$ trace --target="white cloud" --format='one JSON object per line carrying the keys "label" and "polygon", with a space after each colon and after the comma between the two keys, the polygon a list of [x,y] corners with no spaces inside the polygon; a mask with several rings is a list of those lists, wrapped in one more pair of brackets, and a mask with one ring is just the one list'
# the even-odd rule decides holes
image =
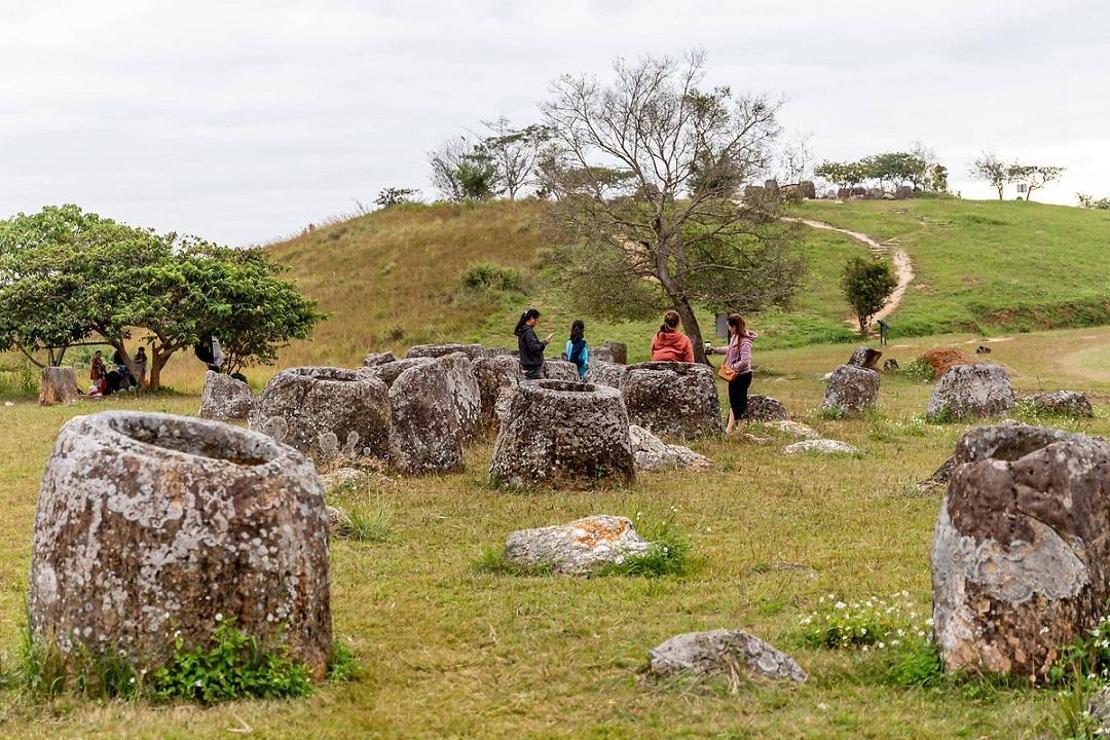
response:
{"label": "white cloud", "polygon": [[1110,135],[1104,133],[1110,110],[1102,72],[1110,43],[1110,8],[1094,0],[1058,3],[938,1],[913,7],[886,2],[837,3],[796,0],[790,4],[615,1],[358,2],[354,0],[212,2],[0,2],[0,215],[68,200],[130,222],[189,232],[236,244],[262,241],[367,200],[387,184],[428,188],[424,153],[445,137],[502,113],[522,122],[534,119],[551,80],[562,72],[606,71],[613,57],[707,49],[711,82],[787,96],[785,127],[812,133],[811,145],[818,157],[851,158],[921,140],[935,148],[966,197],[988,197],[989,189],[966,180],[967,163],[981,150],[1069,166],[1067,178],[1040,198],[1072,203],[1076,190],[1110,195]]}

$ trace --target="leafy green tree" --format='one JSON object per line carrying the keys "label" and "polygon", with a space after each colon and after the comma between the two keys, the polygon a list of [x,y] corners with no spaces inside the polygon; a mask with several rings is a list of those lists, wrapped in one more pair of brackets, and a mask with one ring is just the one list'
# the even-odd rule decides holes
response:
{"label": "leafy green tree", "polygon": [[888,181],[897,186],[909,182],[915,190],[919,190],[926,183],[928,163],[923,159],[913,154],[905,152],[888,152],[870,156],[861,161],[867,177],[878,180],[880,188]]}
{"label": "leafy green tree", "polygon": [[410,188],[392,187],[387,187],[380,190],[374,201],[375,204],[381,208],[388,208],[400,204],[410,202],[419,194],[419,190]]}
{"label": "leafy green tree", "polygon": [[1007,178],[1009,182],[1025,184],[1026,188],[1026,200],[1031,200],[1034,191],[1060,179],[1066,170],[1063,166],[1029,165],[1016,162],[1007,167]]}
{"label": "leafy green tree", "polygon": [[1009,166],[992,153],[984,152],[973,163],[969,172],[972,177],[987,183],[997,190],[999,200],[1003,199],[1004,188],[1010,181]]}
{"label": "leafy green tree", "polygon": [[835,184],[839,187],[850,189],[865,181],[868,176],[864,166],[859,162],[839,162],[825,161],[815,169],[815,175]]}
{"label": "leafy green tree", "polygon": [[495,167],[498,189],[514,200],[523,189],[535,184],[539,159],[550,134],[545,126],[535,124],[520,128],[513,127],[507,118],[501,117],[495,120],[482,122],[490,133],[482,142],[481,149]]}
{"label": "leafy green tree", "polygon": [[889,263],[880,259],[857,256],[848,260],[841,278],[841,288],[843,294],[857,315],[861,335],[866,335],[872,317],[881,310],[897,287],[897,280]]}
{"label": "leafy green tree", "polygon": [[1106,210],[1110,210],[1110,198],[1104,198],[1098,199],[1091,195],[1082,193],[1077,193],[1076,195],[1081,207],[1087,209]]}
{"label": "leafy green tree", "polygon": [[928,185],[928,189],[934,192],[941,193],[948,193],[948,171],[946,167],[939,163],[935,163],[930,166]]}

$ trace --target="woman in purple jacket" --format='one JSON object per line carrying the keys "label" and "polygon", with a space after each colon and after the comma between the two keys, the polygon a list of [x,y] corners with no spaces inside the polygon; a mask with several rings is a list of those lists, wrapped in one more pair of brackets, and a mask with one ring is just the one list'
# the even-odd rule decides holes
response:
{"label": "woman in purple jacket", "polygon": [[752,342],[758,335],[754,332],[748,331],[745,321],[741,315],[734,313],[728,316],[727,321],[730,333],[730,342],[726,347],[712,348],[712,353],[725,355],[724,364],[733,368],[738,375],[728,384],[730,413],[725,434],[732,434],[734,429],[739,432],[743,430],[744,417],[747,409],[748,393],[752,380],[751,354]]}

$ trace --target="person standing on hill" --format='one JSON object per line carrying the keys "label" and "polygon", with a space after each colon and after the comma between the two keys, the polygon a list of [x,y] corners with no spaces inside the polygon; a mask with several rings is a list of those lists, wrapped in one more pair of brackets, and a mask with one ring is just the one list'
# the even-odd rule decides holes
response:
{"label": "person standing on hill", "polygon": [[752,367],[751,362],[752,342],[759,335],[747,329],[745,321],[741,315],[733,313],[727,319],[731,339],[727,346],[718,348],[709,347],[709,354],[725,354],[725,359],[719,375],[727,380],[730,410],[726,433],[730,435],[736,430],[742,432],[747,409],[748,393],[752,380]]}
{"label": "person standing on hill", "polygon": [[519,362],[526,379],[533,380],[541,379],[544,363],[544,352],[553,335],[549,333],[543,342],[538,337],[534,328],[540,316],[540,312],[536,308],[531,308],[522,314],[514,330],[518,340]]}
{"label": "person standing on hill", "polygon": [[572,322],[569,339],[566,344],[565,355],[567,360],[575,365],[580,379],[585,378],[589,368],[589,349],[584,337],[584,322],[580,319]]}
{"label": "person standing on hill", "polygon": [[651,350],[651,359],[655,362],[673,361],[678,362],[692,363],[695,361],[691,340],[678,329],[680,317],[676,310],[668,310],[664,316],[663,323],[653,339]]}

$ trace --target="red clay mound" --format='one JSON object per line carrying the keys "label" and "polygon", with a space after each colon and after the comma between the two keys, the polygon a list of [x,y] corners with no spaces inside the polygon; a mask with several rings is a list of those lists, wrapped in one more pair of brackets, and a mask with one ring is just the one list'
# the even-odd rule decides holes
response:
{"label": "red clay mound", "polygon": [[934,348],[924,352],[920,359],[928,363],[933,368],[934,378],[939,378],[953,366],[967,364],[974,364],[975,360],[969,355],[961,351],[950,348]]}

